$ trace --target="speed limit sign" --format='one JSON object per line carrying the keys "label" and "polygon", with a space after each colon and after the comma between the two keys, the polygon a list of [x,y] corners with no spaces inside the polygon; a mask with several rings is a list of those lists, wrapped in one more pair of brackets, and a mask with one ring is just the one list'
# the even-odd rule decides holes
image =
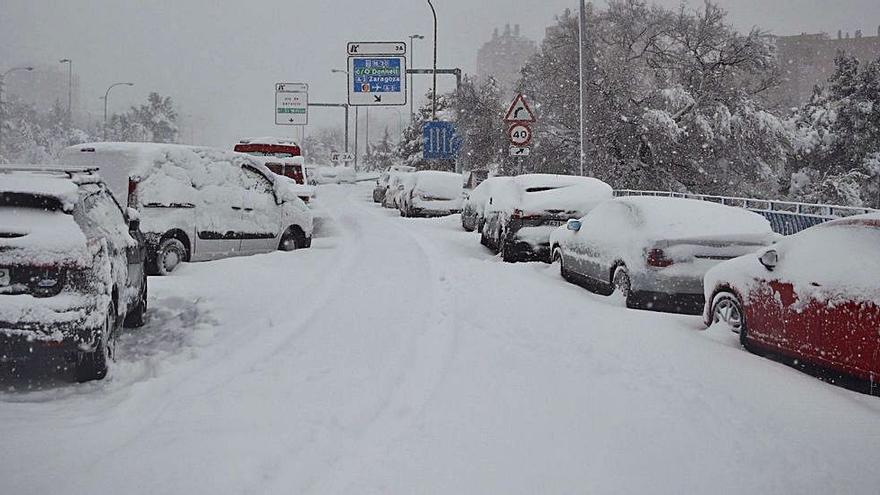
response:
{"label": "speed limit sign", "polygon": [[510,127],[508,131],[510,142],[513,146],[520,147],[526,147],[531,143],[532,137],[532,131],[528,125],[524,124],[515,124]]}

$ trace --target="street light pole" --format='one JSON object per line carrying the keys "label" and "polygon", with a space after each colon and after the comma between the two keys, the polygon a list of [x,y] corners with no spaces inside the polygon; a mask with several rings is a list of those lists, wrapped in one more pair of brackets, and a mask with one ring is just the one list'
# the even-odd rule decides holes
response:
{"label": "street light pole", "polygon": [[72,123],[72,67],[73,63],[72,59],[64,58],[59,61],[60,63],[64,63],[68,64],[68,94],[67,117],[69,122]]}
{"label": "street light pole", "polygon": [[104,107],[103,136],[103,140],[106,141],[107,139],[107,126],[108,106],[108,102],[109,94],[112,89],[117,86],[125,85],[130,87],[134,85],[134,83],[122,82],[112,84],[108,87],[105,93],[104,100]]}
{"label": "street light pole", "polygon": [[437,35],[438,31],[436,10],[431,0],[427,0],[432,12],[434,21],[433,50],[433,77],[432,100],[432,120],[436,121],[437,119],[436,115],[437,107]]}
{"label": "street light pole", "polygon": [[579,163],[581,176],[585,175],[586,150],[585,143],[586,128],[585,119],[586,89],[584,81],[585,60],[584,47],[586,40],[586,15],[585,0],[579,0],[579,72],[580,116],[580,156]]}
{"label": "street light pole", "polygon": [[[414,74],[410,72],[410,112],[411,122],[415,121],[414,106]],[[425,36],[418,34],[414,34],[409,36],[410,41],[411,57],[411,63],[413,67],[415,66],[414,43],[415,40],[424,40]]]}
{"label": "street light pole", "polygon": [[3,102],[2,94],[6,76],[16,71],[33,71],[33,67],[28,66],[26,67],[14,67],[4,72],[0,77],[0,156],[2,156],[2,146],[3,126],[5,118],[5,108]]}

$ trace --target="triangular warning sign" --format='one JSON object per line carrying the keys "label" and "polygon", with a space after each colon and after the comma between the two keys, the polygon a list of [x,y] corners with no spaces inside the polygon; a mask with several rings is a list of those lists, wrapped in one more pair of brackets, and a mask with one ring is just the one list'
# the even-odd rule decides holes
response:
{"label": "triangular warning sign", "polygon": [[511,104],[504,119],[505,122],[518,123],[524,122],[528,123],[532,123],[536,121],[536,117],[530,108],[522,94],[518,94]]}

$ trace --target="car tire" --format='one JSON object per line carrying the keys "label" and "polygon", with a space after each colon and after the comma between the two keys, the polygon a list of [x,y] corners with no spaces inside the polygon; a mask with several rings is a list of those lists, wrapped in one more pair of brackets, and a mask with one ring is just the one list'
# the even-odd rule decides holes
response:
{"label": "car tire", "polygon": [[480,243],[484,246],[488,248],[490,247],[488,237],[486,233],[486,230],[484,225],[480,230]]}
{"label": "car tire", "polygon": [[504,262],[510,263],[514,263],[520,260],[516,253],[511,243],[501,238],[500,242],[499,251],[501,255]]}
{"label": "car tire", "polygon": [[146,315],[148,304],[148,295],[147,276],[144,275],[142,289],[140,293],[137,305],[126,315],[123,325],[128,328],[138,328],[143,326],[146,321]]}
{"label": "car tire", "polygon": [[564,280],[569,281],[570,278],[568,270],[565,267],[563,256],[561,249],[557,248],[553,252],[551,256],[551,264],[558,262],[560,267],[560,275]]}
{"label": "car tire", "polygon": [[632,288],[630,275],[625,265],[620,265],[615,268],[612,280],[612,285],[614,292],[620,292],[625,299],[627,307],[632,307]]}
{"label": "car tire", "polygon": [[290,226],[285,232],[280,240],[278,249],[282,251],[292,251],[310,247],[311,243],[311,238],[307,237],[299,228],[295,228],[295,226]]}
{"label": "car tire", "polygon": [[113,347],[115,346],[116,334],[115,328],[116,324],[116,306],[112,302],[109,306],[104,325],[101,331],[99,342],[95,350],[88,352],[78,352],[75,370],[75,377],[77,382],[81,383],[96,380],[100,380],[106,377],[108,370],[108,363],[113,353]]}
{"label": "car tire", "polygon": [[713,323],[723,322],[728,325],[733,333],[742,335],[745,325],[744,311],[741,304],[736,296],[729,292],[720,292],[714,297],[712,308],[712,319]]}
{"label": "car tire", "polygon": [[182,242],[175,238],[169,238],[163,240],[159,245],[155,257],[155,270],[151,270],[158,275],[164,276],[171,274],[186,258],[186,248]]}

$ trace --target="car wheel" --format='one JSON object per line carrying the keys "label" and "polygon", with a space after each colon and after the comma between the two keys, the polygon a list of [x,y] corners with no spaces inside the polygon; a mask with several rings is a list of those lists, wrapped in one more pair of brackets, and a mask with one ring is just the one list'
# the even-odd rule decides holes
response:
{"label": "car wheel", "polygon": [[560,269],[560,274],[563,279],[569,280],[569,274],[565,266],[564,260],[561,249],[557,248],[553,252],[551,259],[551,263],[559,263]]}
{"label": "car wheel", "polygon": [[480,243],[484,246],[488,248],[489,248],[489,240],[486,231],[485,226],[482,226],[484,227],[480,229]]}
{"label": "car wheel", "polygon": [[632,292],[631,285],[631,277],[626,267],[622,265],[615,269],[612,282],[615,292],[620,292],[626,300],[628,308],[630,305]]}
{"label": "car wheel", "polygon": [[108,369],[108,362],[113,353],[115,347],[116,335],[115,329],[116,323],[116,308],[112,302],[109,306],[96,350],[78,353],[75,370],[76,381],[80,383],[95,380],[100,380],[106,377]]}
{"label": "car wheel", "polygon": [[186,258],[186,248],[180,240],[173,238],[162,240],[156,254],[156,273],[163,276],[172,273]]}
{"label": "car wheel", "polygon": [[514,263],[518,261],[518,257],[511,243],[507,241],[502,237],[499,242],[499,249],[503,262]]}
{"label": "car wheel", "polygon": [[279,250],[284,251],[290,251],[310,247],[311,239],[306,237],[302,231],[298,228],[291,226],[283,234],[279,244]]}
{"label": "car wheel", "polygon": [[137,304],[126,316],[123,325],[128,328],[137,328],[141,327],[145,324],[148,301],[147,277],[145,275],[143,279],[142,286]]}
{"label": "car wheel", "polygon": [[714,302],[712,310],[712,319],[713,323],[724,322],[735,333],[742,335],[745,324],[744,313],[741,305],[738,300],[733,294],[724,292],[717,295]]}

